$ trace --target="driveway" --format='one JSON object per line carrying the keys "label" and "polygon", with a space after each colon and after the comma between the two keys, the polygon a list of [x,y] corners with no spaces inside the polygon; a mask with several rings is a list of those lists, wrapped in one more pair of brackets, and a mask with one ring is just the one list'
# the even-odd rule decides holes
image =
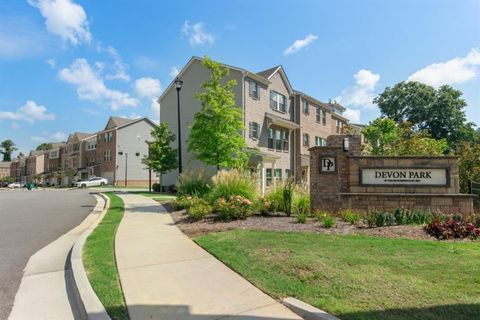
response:
{"label": "driveway", "polygon": [[0,315],[0,319],[7,319],[10,311],[23,274],[23,270],[30,257],[37,251],[81,223],[95,206],[95,199],[88,190],[5,190],[0,192]]}

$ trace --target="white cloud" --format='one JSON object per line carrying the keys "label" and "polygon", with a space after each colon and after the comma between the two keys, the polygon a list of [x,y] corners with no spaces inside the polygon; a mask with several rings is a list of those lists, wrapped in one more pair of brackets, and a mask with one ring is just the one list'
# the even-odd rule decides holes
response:
{"label": "white cloud", "polygon": [[135,81],[135,89],[137,93],[140,97],[154,98],[159,96],[162,90],[160,81],[157,79],[152,78],[148,77],[142,77],[144,78],[140,78]]}
{"label": "white cloud", "polygon": [[176,78],[180,71],[179,70],[177,67],[178,66],[172,66],[170,71],[169,75],[172,79],[175,78]]}
{"label": "white cloud", "polygon": [[28,100],[26,103],[15,111],[0,111],[0,120],[26,121],[30,123],[34,123],[36,121],[47,121],[55,119],[55,114],[47,112],[47,108],[41,105],[37,105],[34,101]]}
{"label": "white cloud", "polygon": [[303,48],[307,47],[316,40],[319,38],[317,36],[312,34],[308,34],[304,39],[295,40],[292,45],[291,45],[286,49],[284,51],[284,55],[289,55],[294,53],[298,51]]}
{"label": "white cloud", "polygon": [[47,60],[47,62],[51,68],[55,68],[56,66],[56,59],[52,58],[51,58]]}
{"label": "white cloud", "polygon": [[470,80],[476,77],[480,68],[480,50],[474,48],[464,57],[457,57],[446,62],[434,63],[416,72],[408,77],[407,81],[416,81],[436,87],[446,84],[459,84]]}
{"label": "white cloud", "polygon": [[63,132],[57,132],[53,133],[43,132],[42,135],[38,136],[31,136],[31,140],[38,143],[53,142],[58,142],[65,141],[67,140],[67,136],[68,135]]}
{"label": "white cloud", "polygon": [[159,116],[160,110],[160,105],[157,99],[158,98],[152,98],[151,101],[151,110],[153,114],[155,117]]}
{"label": "white cloud", "polygon": [[205,27],[203,22],[199,22],[192,25],[190,23],[188,20],[186,20],[181,30],[185,36],[189,37],[189,41],[190,45],[194,47],[194,46],[208,44],[213,44],[215,40],[214,36],[206,31]]}
{"label": "white cloud", "polygon": [[49,32],[58,36],[64,41],[69,42],[74,45],[77,45],[82,42],[89,43],[92,37],[89,28],[89,23],[84,9],[79,5],[69,0],[27,0],[30,5],[39,9],[40,13],[45,19],[46,28]]}
{"label": "white cloud", "polygon": [[353,123],[359,123],[360,121],[360,110],[353,109],[347,108],[343,114],[343,115]]}
{"label": "white cloud", "polygon": [[372,109],[374,106],[372,102],[375,96],[374,91],[380,79],[380,75],[376,74],[369,70],[361,69],[354,76],[356,84],[353,86],[343,90],[340,96],[336,98],[340,103],[349,106],[362,107],[368,109]]}
{"label": "white cloud", "polygon": [[[97,46],[97,50],[100,52],[106,52],[110,57],[113,61],[113,65],[109,65],[108,68],[110,72],[104,77],[108,80],[118,80],[129,81],[130,77],[127,73],[128,65],[124,63],[119,53],[114,47],[110,46],[104,47],[100,42]],[[102,68],[106,67],[103,63]]]}
{"label": "white cloud", "polygon": [[106,87],[98,69],[94,69],[85,59],[76,59],[70,66],[70,67],[62,69],[58,74],[60,79],[77,87],[77,94],[80,100],[94,101],[96,103],[109,106],[112,110],[116,110],[122,107],[138,107],[139,101],[128,94],[117,90],[113,90]]}

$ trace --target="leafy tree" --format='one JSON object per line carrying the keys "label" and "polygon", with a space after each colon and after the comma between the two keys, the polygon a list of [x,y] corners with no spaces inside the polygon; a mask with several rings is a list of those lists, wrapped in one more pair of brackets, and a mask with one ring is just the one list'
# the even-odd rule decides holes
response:
{"label": "leafy tree", "polygon": [[385,118],[377,118],[362,130],[362,132],[367,140],[366,152],[375,155],[387,155],[391,156],[402,155],[442,155],[448,147],[446,140],[444,139],[437,140],[431,137],[427,131],[414,131],[410,122],[403,122],[398,126],[393,119]]}
{"label": "leafy tree", "polygon": [[152,142],[148,142],[149,146],[149,154],[141,161],[149,169],[160,174],[160,190],[162,190],[162,174],[163,174],[178,167],[177,156],[177,150],[172,148],[171,144],[177,137],[169,131],[167,123],[160,123],[160,125],[154,128],[151,133],[153,140]]}
{"label": "leafy tree", "polygon": [[474,124],[466,121],[465,111],[466,101],[461,98],[462,92],[447,85],[442,86],[437,89],[427,85],[417,82],[401,82],[392,87],[388,87],[380,95],[375,98],[373,102],[378,105],[381,111],[382,115],[392,119],[398,124],[407,121],[411,123],[415,131],[422,131],[427,130],[433,139],[446,139],[451,151],[459,141],[469,141],[475,135]]}
{"label": "leafy tree", "polygon": [[40,145],[36,147],[36,151],[48,150],[52,149],[52,144],[50,143],[44,143],[40,144]]}
{"label": "leafy tree", "polygon": [[459,157],[459,167],[460,189],[462,193],[467,193],[469,188],[469,181],[472,180],[480,183],[480,139],[478,138],[471,142],[464,142],[457,146],[456,153]]}
{"label": "leafy tree", "polygon": [[1,150],[0,153],[3,154],[3,161],[11,161],[11,157],[12,153],[16,150],[18,150],[12,140],[6,139],[8,140],[4,140],[0,145]]}
{"label": "leafy tree", "polygon": [[197,159],[209,165],[216,166],[217,170],[221,167],[230,168],[241,168],[246,166],[249,155],[246,151],[246,145],[242,135],[243,129],[243,121],[241,108],[235,105],[235,95],[232,89],[237,84],[234,79],[226,80],[229,74],[229,70],[223,67],[218,63],[211,60],[206,56],[202,64],[210,71],[211,79],[205,82],[200,86],[203,90],[197,93],[197,97],[201,103],[201,110],[195,115],[188,143],[188,148]]}

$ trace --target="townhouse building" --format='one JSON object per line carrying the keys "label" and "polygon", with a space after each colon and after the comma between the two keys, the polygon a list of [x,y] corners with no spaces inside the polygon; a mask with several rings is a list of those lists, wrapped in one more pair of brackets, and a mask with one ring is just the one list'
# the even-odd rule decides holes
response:
{"label": "townhouse building", "polygon": [[[229,71],[229,79],[235,79],[237,84],[233,89],[236,105],[242,109],[244,125],[243,135],[247,146],[259,150],[258,155],[251,159],[249,165],[259,178],[260,187],[263,192],[285,178],[292,177],[298,182],[308,184],[310,165],[308,148],[317,145],[325,145],[328,135],[338,134],[348,121],[342,114],[346,108],[336,103],[325,103],[293,88],[282,66],[278,66],[256,73],[241,68],[223,64]],[[202,64],[202,58],[192,57],[177,76],[183,82],[180,94],[180,122],[182,142],[183,168],[195,170],[202,168],[209,175],[214,175],[217,169],[205,165],[195,159],[188,150],[188,139],[195,114],[202,107],[196,97],[202,83],[210,78],[209,72]],[[171,131],[176,134],[178,125],[177,115],[177,94],[173,80],[159,99],[161,121],[168,123]],[[175,184],[178,178],[176,172],[170,172],[164,176],[164,184]],[[177,140],[174,146],[178,147]]]}
{"label": "townhouse building", "polygon": [[0,179],[8,177],[12,176],[10,174],[11,161],[0,161]]}
{"label": "townhouse building", "polygon": [[31,151],[29,155],[25,160],[25,182],[41,182],[41,176],[44,172],[45,155],[45,151]]}
{"label": "townhouse building", "polygon": [[112,184],[119,186],[148,186],[149,182],[149,172],[142,163],[142,159],[148,155],[148,142],[152,140],[151,135],[151,131],[156,125],[149,118],[130,119],[115,117],[110,117],[104,129],[96,134],[96,160],[95,165],[98,166],[98,172]]}
{"label": "townhouse building", "polygon": [[49,186],[54,186],[61,185],[62,181],[61,172],[62,174],[62,157],[65,145],[65,143],[50,143],[51,148],[44,151],[45,157],[43,184]]}

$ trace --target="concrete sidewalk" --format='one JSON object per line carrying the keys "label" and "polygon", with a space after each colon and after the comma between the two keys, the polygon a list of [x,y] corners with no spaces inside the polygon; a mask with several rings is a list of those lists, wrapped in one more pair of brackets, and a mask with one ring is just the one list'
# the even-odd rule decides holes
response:
{"label": "concrete sidewalk", "polygon": [[219,261],[188,238],[174,225],[171,217],[162,206],[153,200],[139,195],[121,194],[125,204],[125,215],[119,227],[116,238],[116,255],[120,278],[131,320],[150,319],[193,319],[197,320],[216,319],[302,319],[287,308],[258,289]]}

